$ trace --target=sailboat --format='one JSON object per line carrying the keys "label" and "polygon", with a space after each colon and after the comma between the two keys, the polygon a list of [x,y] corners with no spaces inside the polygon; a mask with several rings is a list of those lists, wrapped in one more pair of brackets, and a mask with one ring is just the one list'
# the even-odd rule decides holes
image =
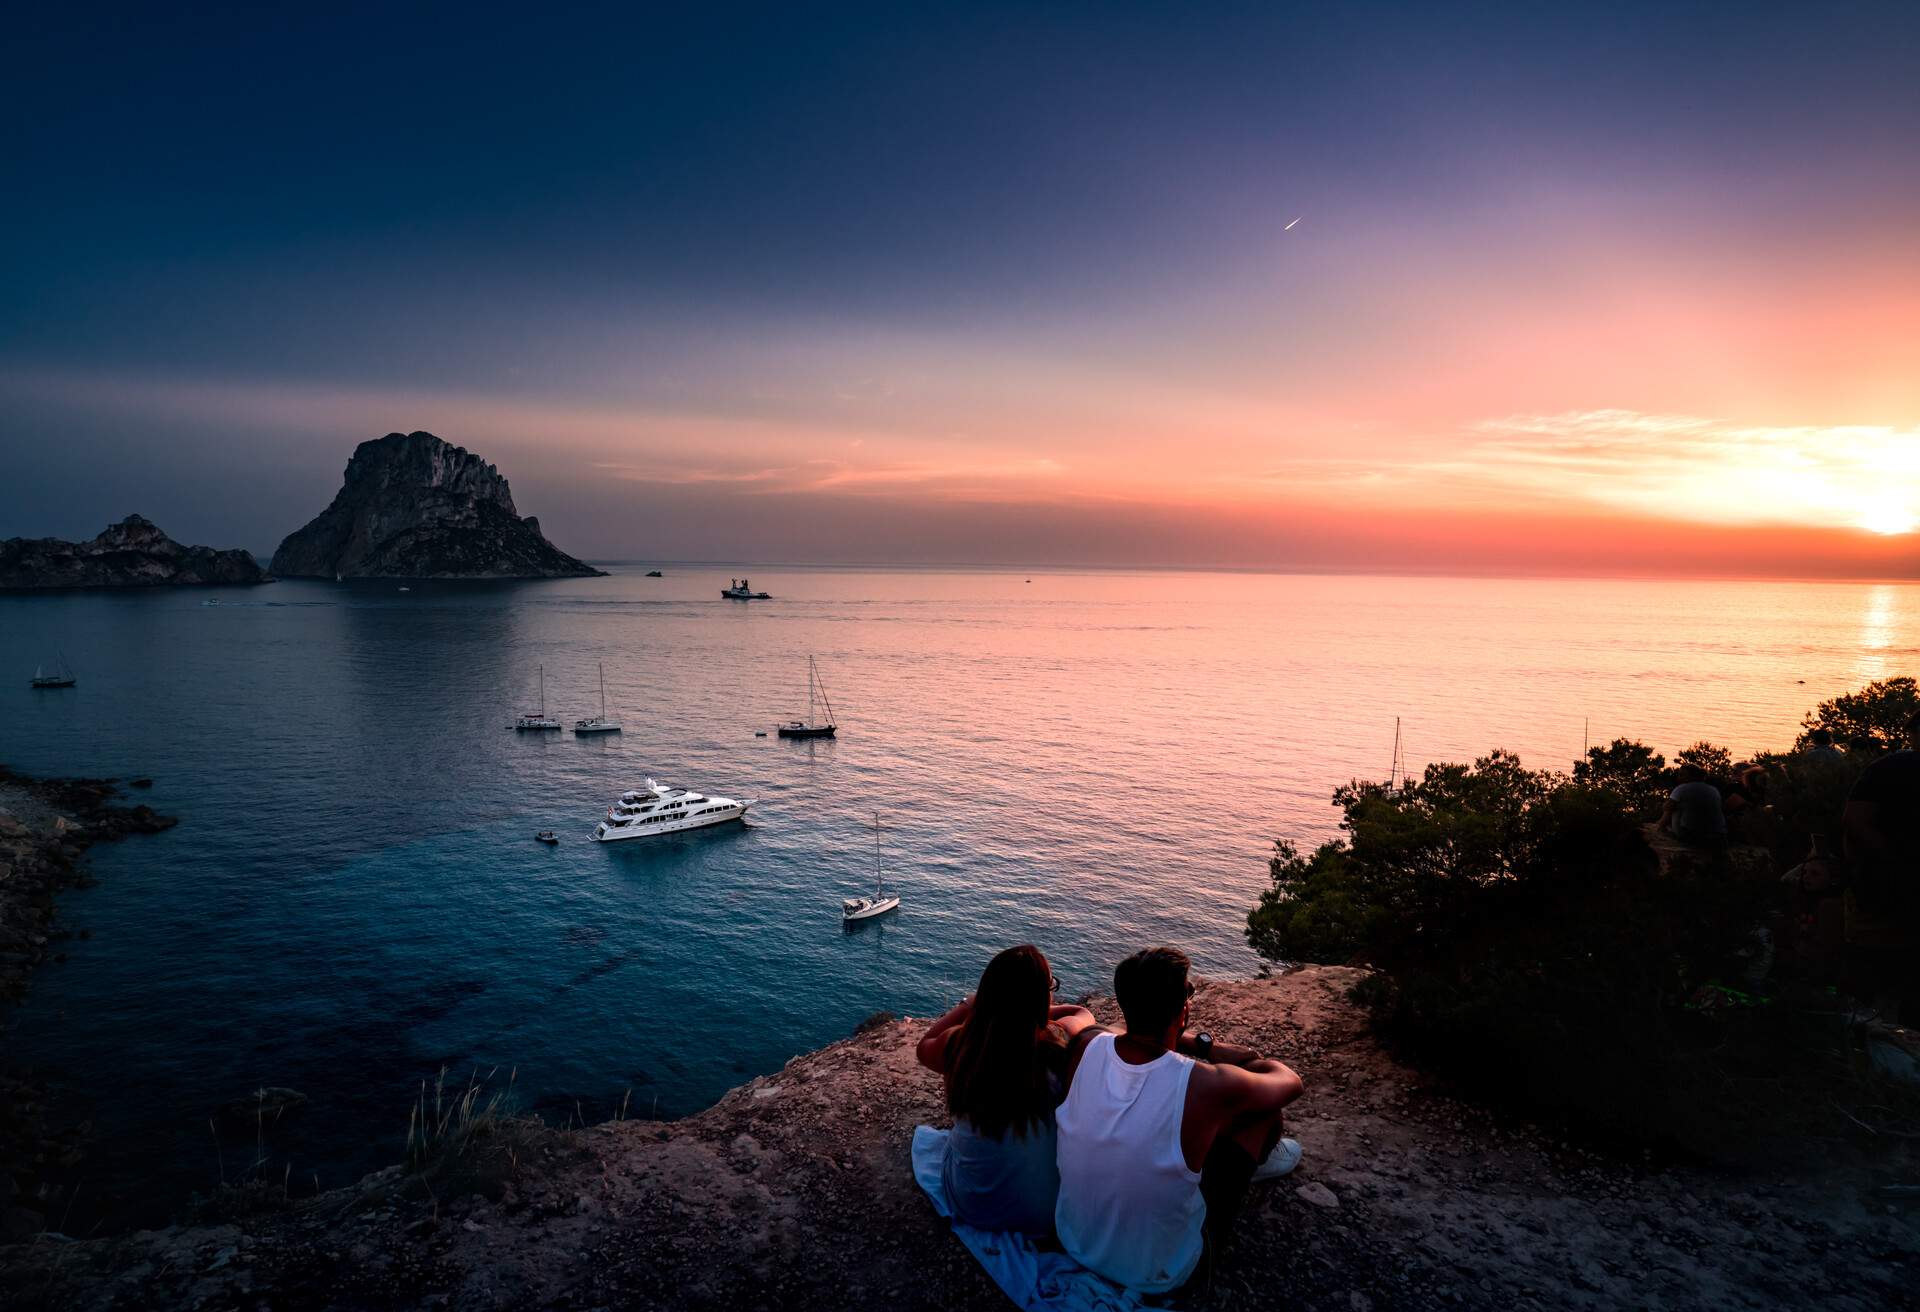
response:
{"label": "sailboat", "polygon": [[600,663],[600,690],[601,710],[599,716],[576,721],[572,731],[577,735],[587,735],[616,732],[620,732],[622,728],[620,722],[607,718],[605,700],[604,663]]}
{"label": "sailboat", "polygon": [[864,897],[843,899],[843,923],[850,923],[879,916],[895,909],[900,905],[900,897],[896,894],[888,895],[885,890],[881,865],[880,846],[881,823],[877,812],[874,818],[875,844],[875,891],[871,897]]}
{"label": "sailboat", "polygon": [[518,731],[531,731],[560,730],[563,726],[558,720],[550,717],[545,713],[544,692],[544,665],[539,666],[540,708],[538,714],[522,714],[513,727]]}
{"label": "sailboat", "polygon": [[49,674],[43,666],[36,667],[36,672],[30,681],[30,686],[37,689],[53,689],[75,687],[77,678],[66,664],[63,651],[59,656],[55,672]]}
{"label": "sailboat", "polygon": [[[823,684],[819,678],[814,658],[809,655],[809,709],[807,719],[790,721],[777,727],[778,737],[799,739],[832,738],[837,735],[834,714]],[[816,690],[819,701],[825,703],[826,717],[824,722],[815,718]]]}

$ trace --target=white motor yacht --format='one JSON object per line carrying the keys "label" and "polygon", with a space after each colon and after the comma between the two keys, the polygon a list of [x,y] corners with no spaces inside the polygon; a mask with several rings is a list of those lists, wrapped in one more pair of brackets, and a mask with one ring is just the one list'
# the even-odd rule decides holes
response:
{"label": "white motor yacht", "polygon": [[644,788],[623,793],[591,834],[593,841],[604,842],[643,838],[742,820],[755,799],[739,800],[665,786],[649,778]]}
{"label": "white motor yacht", "polygon": [[620,793],[620,800],[607,808],[607,817],[592,828],[594,843],[615,843],[625,838],[652,838],[657,834],[679,834],[685,830],[702,830],[710,824],[722,824],[747,818],[747,808],[756,802],[755,796],[743,801],[668,786],[647,780],[647,786]]}

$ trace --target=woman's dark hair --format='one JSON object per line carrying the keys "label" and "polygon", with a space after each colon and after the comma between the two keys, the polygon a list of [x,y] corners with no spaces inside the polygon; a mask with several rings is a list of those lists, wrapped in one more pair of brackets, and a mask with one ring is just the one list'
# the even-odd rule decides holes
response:
{"label": "woman's dark hair", "polygon": [[983,971],[970,1015],[951,1041],[946,1065],[948,1108],[956,1117],[965,1116],[983,1136],[998,1137],[1009,1129],[1022,1136],[1031,1124],[1044,1118],[1056,1102],[1049,1077],[1065,1047],[1058,1033],[1049,1026],[1052,972],[1045,956],[1033,945],[1022,945],[999,952]]}

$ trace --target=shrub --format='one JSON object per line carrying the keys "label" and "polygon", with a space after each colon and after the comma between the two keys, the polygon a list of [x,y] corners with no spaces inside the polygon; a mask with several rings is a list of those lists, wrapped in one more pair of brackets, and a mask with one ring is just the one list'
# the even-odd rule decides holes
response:
{"label": "shrub", "polygon": [[1870,683],[1865,688],[1824,701],[1802,720],[1802,732],[1795,742],[1795,750],[1806,748],[1811,730],[1822,727],[1832,735],[1835,743],[1844,747],[1859,743],[1875,752],[1893,751],[1901,745],[1906,721],[1920,708],[1920,688],[1912,676],[1898,676]]}
{"label": "shrub", "polygon": [[1620,738],[1605,746],[1589,748],[1585,758],[1574,765],[1572,775],[1576,781],[1612,789],[1628,799],[1636,813],[1652,818],[1658,815],[1665,793],[1670,790],[1664,758],[1647,745],[1630,739]]}
{"label": "shrub", "polygon": [[1271,884],[1248,916],[1247,941],[1269,960],[1358,961],[1379,971],[1362,993],[1388,1037],[1413,1054],[1458,1076],[1536,1106],[1573,1110],[1619,1125],[1642,1112],[1665,1116],[1688,1021],[1683,1004],[1703,984],[1738,972],[1773,891],[1771,881],[1736,880],[1722,862],[1684,863],[1663,874],[1641,833],[1642,820],[1661,762],[1637,744],[1617,743],[1588,756],[1594,767],[1570,777],[1532,772],[1505,751],[1463,765],[1435,765],[1404,791],[1356,781],[1337,791],[1347,837],[1306,855],[1280,842],[1270,863]]}

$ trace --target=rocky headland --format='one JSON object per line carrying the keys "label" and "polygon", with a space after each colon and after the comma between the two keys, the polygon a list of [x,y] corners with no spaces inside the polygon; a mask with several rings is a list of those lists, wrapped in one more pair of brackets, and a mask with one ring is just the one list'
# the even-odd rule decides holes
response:
{"label": "rocky headland", "polygon": [[[570,1131],[483,1113],[411,1167],[393,1167],[350,1188],[292,1202],[277,1180],[259,1182],[236,1209],[198,1224],[81,1241],[49,1236],[0,1250],[0,1295],[16,1309],[814,1308],[941,1309],[1010,1307],[926,1202],[909,1173],[909,1138],[916,1123],[947,1124],[939,1079],[915,1065],[913,1045],[925,1022],[877,1017],[852,1036],[736,1089],[707,1111],[674,1123],[626,1120]],[[1294,1178],[1259,1187],[1211,1281],[1182,1302],[1190,1308],[1412,1309],[1825,1308],[1866,1312],[1914,1306],[1920,1275],[1915,1215],[1883,1183],[1912,1163],[1910,1145],[1887,1145],[1875,1154],[1832,1142],[1784,1144],[1765,1169],[1719,1170],[1600,1151],[1473,1105],[1383,1052],[1348,993],[1362,971],[1320,966],[1268,979],[1202,982],[1194,1022],[1282,1057],[1303,1074],[1308,1090],[1290,1124],[1307,1153]],[[1103,1019],[1116,1019],[1110,999],[1090,1000]]]}
{"label": "rocky headland", "polygon": [[320,515],[282,541],[269,567],[284,577],[507,579],[597,576],[602,573],[557,549],[543,537],[536,517],[519,517],[506,479],[488,462],[429,433],[391,434],[360,444],[348,463],[340,492]]}
{"label": "rocky headland", "polygon": [[6,1064],[5,1010],[26,994],[32,973],[50,954],[59,960],[64,933],[56,926],[55,898],[59,891],[87,883],[81,856],[93,843],[170,828],[176,821],[143,804],[124,806],[112,801],[121,792],[117,781],[105,779],[38,779],[19,775],[0,765],[0,1241],[42,1233],[50,1225],[48,1173],[73,1164],[85,1147],[74,1134],[49,1130],[45,1091],[38,1081]]}
{"label": "rocky headland", "polygon": [[11,538],[0,542],[0,591],[188,585],[246,585],[270,582],[271,578],[245,550],[181,545],[144,517],[134,513],[89,541],[73,542],[50,538],[37,539]]}

